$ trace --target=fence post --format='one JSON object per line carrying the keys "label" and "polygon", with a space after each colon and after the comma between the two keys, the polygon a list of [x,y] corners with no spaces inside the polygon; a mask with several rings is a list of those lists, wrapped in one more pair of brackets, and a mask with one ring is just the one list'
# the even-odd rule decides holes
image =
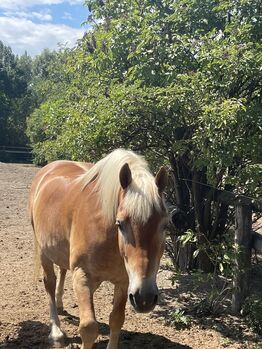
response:
{"label": "fence post", "polygon": [[244,299],[248,294],[249,289],[251,262],[251,250],[252,228],[252,210],[250,205],[236,205],[235,208],[235,268],[233,279],[232,311],[235,315],[239,313],[243,304]]}

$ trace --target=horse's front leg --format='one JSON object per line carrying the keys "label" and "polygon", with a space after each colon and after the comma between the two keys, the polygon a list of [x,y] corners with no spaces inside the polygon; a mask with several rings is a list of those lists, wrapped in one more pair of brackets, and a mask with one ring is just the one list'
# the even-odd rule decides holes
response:
{"label": "horse's front leg", "polygon": [[74,291],[76,295],[78,302],[80,322],[79,325],[79,332],[82,340],[82,344],[81,349],[91,349],[93,344],[96,339],[98,335],[98,324],[95,318],[95,315],[93,301],[93,294],[96,289],[98,285],[93,283],[87,276],[85,272],[82,268],[75,268],[73,272],[73,283]]}
{"label": "horse's front leg", "polygon": [[110,338],[107,347],[107,349],[117,349],[118,347],[119,337],[122,325],[123,325],[125,318],[125,309],[127,298],[127,293],[128,285],[115,285],[114,294],[113,309],[110,315],[109,323],[110,329]]}

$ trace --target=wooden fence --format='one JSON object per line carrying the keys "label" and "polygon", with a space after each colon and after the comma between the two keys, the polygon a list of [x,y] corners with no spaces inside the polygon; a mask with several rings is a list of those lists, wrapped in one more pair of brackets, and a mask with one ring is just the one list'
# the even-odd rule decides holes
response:
{"label": "wooden fence", "polygon": [[[236,268],[233,279],[232,309],[233,314],[238,314],[242,307],[245,298],[249,295],[250,279],[251,265],[251,261],[252,249],[255,249],[257,252],[262,253],[262,237],[259,233],[253,232],[252,227],[252,208],[253,204],[251,201],[249,205],[247,203],[243,204],[238,203],[235,207],[235,264]],[[256,211],[261,211],[261,206],[259,210],[257,209],[259,208],[256,204]]]}
{"label": "wooden fence", "polygon": [[[235,237],[234,235],[235,257],[233,282],[232,305],[232,311],[235,315],[239,313],[243,305],[245,299],[249,293],[250,282],[251,262],[252,249],[255,249],[258,253],[262,253],[262,235],[253,231],[252,228],[252,212],[262,212],[262,202],[243,195],[237,195],[231,192],[214,188],[213,197],[213,201],[223,203],[235,207]],[[186,216],[183,216],[180,221],[186,220]],[[177,226],[177,223],[171,221]]]}
{"label": "wooden fence", "polygon": [[216,196],[215,200],[231,205],[235,205],[235,271],[233,279],[232,310],[234,314],[239,313],[245,299],[249,293],[252,248],[258,252],[262,254],[262,236],[259,234],[252,231],[252,212],[262,212],[262,202],[242,195],[237,195],[233,193],[221,190],[216,190]]}
{"label": "wooden fence", "polygon": [[21,162],[27,163],[31,163],[32,161],[32,150],[30,147],[12,146],[0,146],[0,161],[5,162],[16,162],[23,163]]}

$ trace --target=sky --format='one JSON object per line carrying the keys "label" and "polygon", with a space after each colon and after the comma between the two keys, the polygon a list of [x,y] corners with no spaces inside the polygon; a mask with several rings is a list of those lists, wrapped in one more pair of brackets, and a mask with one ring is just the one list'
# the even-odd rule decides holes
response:
{"label": "sky", "polygon": [[45,48],[52,50],[58,49],[61,44],[72,48],[75,44],[77,39],[81,38],[87,29],[87,25],[81,25],[87,18],[89,13],[87,7],[83,5],[84,0],[0,0],[0,39],[5,45],[11,47],[14,54],[22,55],[26,51],[29,55],[34,56],[38,55]]}

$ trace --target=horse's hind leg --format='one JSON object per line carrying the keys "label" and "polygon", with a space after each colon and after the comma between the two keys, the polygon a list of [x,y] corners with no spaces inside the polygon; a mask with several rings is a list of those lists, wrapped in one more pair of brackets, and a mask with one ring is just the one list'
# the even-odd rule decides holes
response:
{"label": "horse's hind leg", "polygon": [[107,349],[117,349],[118,347],[119,337],[122,325],[123,325],[125,318],[125,309],[127,298],[127,287],[116,285],[114,290],[114,294],[113,309],[110,315],[109,325],[110,327],[110,338],[107,347]]}
{"label": "horse's hind leg", "polygon": [[56,289],[56,303],[58,314],[62,314],[63,312],[63,304],[62,299],[64,291],[64,286],[65,278],[67,270],[60,267],[59,270],[59,278]]}
{"label": "horse's hind leg", "polygon": [[57,346],[55,345],[61,346],[64,341],[64,335],[60,328],[60,322],[58,316],[55,298],[56,282],[56,278],[54,270],[54,266],[52,262],[43,254],[41,256],[41,263],[43,268],[44,276],[44,283],[46,291],[49,297],[50,315],[50,323],[51,329],[49,339],[52,345]]}

